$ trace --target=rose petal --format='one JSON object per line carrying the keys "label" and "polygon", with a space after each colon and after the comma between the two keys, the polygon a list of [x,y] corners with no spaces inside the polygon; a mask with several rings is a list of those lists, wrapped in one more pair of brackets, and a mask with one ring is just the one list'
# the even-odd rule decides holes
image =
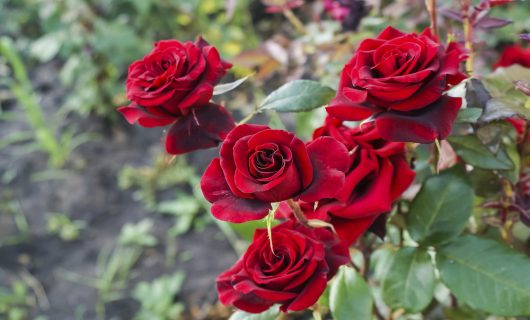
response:
{"label": "rose petal", "polygon": [[345,172],[348,170],[349,160],[348,152],[345,146],[336,140],[330,137],[320,137],[307,145],[307,150],[313,166],[313,180],[310,186],[301,194],[300,199],[307,202],[314,202],[326,198],[330,198],[337,194],[343,186],[345,178]]}
{"label": "rose petal", "polygon": [[171,154],[181,154],[200,149],[204,149],[214,147],[218,145],[235,125],[233,120],[225,108],[214,104],[210,104],[199,108],[193,109],[191,113],[178,119],[171,127],[168,132],[166,138],[166,151]]}
{"label": "rose petal", "polygon": [[236,197],[231,191],[226,181],[221,168],[219,158],[214,158],[204,173],[201,179],[201,189],[206,199],[212,204],[211,211],[214,217],[220,220],[236,223],[240,223],[248,221],[261,219],[266,216],[271,208],[270,203],[263,202],[256,200]]}
{"label": "rose petal", "polygon": [[166,116],[154,115],[150,113],[144,108],[132,102],[129,106],[124,106],[117,109],[125,118],[131,125],[137,122],[140,126],[149,128],[154,127],[165,126],[174,122],[178,118],[170,115]]}
{"label": "rose petal", "polygon": [[376,119],[376,125],[382,137],[390,141],[394,141],[426,143],[432,143],[436,139],[445,139],[451,131],[453,123],[461,106],[461,98],[443,96],[430,105],[422,109],[409,112],[388,111],[381,113]]}

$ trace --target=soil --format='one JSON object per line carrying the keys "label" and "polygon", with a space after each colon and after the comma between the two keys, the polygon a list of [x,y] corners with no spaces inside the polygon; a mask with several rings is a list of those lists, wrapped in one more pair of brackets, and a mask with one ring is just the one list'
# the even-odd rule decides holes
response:
{"label": "soil", "polygon": [[[160,245],[145,251],[134,268],[133,277],[123,298],[106,305],[106,319],[131,319],[139,307],[138,303],[128,296],[137,282],[152,279],[181,270],[187,274],[181,294],[177,298],[186,304],[188,317],[196,319],[197,315],[188,316],[193,309],[205,311],[217,301],[214,286],[216,276],[235,262],[237,257],[229,244],[214,224],[208,224],[202,232],[193,231],[174,240],[178,250],[177,259],[168,265],[165,260],[165,235],[167,228],[173,224],[173,218],[154,214],[145,209],[143,204],[133,199],[132,191],[119,190],[117,183],[117,174],[125,164],[138,165],[150,165],[154,155],[163,152],[161,142],[162,130],[130,126],[121,119],[114,124],[95,117],[83,118],[70,115],[60,127],[76,127],[81,132],[95,132],[100,135],[97,139],[84,144],[74,151],[66,168],[67,174],[58,178],[36,182],[33,175],[47,169],[47,155],[37,152],[23,153],[23,145],[14,145],[0,150],[0,178],[9,172],[16,172],[15,178],[6,184],[0,185],[0,194],[8,194],[19,204],[29,224],[30,238],[20,243],[0,247],[0,287],[9,287],[13,280],[25,274],[36,280],[32,288],[38,290],[41,285],[44,292],[39,294],[38,305],[30,311],[30,318],[42,315],[54,320],[71,319],[97,319],[94,307],[98,300],[98,291],[81,283],[65,279],[65,271],[88,277],[94,276],[100,251],[113,245],[123,225],[128,222],[135,222],[148,218],[154,221],[153,235],[158,238]],[[31,73],[33,84],[42,99],[41,104],[45,113],[51,115],[56,114],[66,90],[58,85],[57,72],[60,64],[53,62],[35,68]],[[46,225],[46,215],[51,212],[65,213],[73,220],[83,219],[87,225],[77,240],[65,242],[47,232]],[[2,108],[14,111],[23,121],[0,121],[0,138],[11,132],[29,129],[21,109],[15,102]],[[191,154],[190,162],[202,171],[216,150]],[[0,212],[0,239],[15,233],[13,221]],[[192,259],[178,259],[180,253],[184,253]]]}

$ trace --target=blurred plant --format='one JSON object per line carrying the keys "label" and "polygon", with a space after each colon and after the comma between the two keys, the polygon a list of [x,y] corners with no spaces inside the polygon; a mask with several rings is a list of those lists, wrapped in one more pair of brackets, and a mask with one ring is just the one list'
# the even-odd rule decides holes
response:
{"label": "blurred plant", "polygon": [[[135,199],[143,202],[147,209],[155,211],[157,207],[157,192],[171,188],[187,181],[194,173],[193,168],[188,165],[185,158],[181,157],[173,159],[167,156],[168,155],[156,155],[153,166],[137,167],[126,165],[122,168],[118,174],[118,185],[120,189],[124,190],[132,188],[139,188],[134,194]],[[175,163],[172,163],[174,159]]]}
{"label": "blurred plant", "polygon": [[133,297],[140,302],[141,306],[134,318],[136,320],[173,320],[180,319],[180,315],[184,310],[184,305],[179,302],[175,302],[175,297],[180,291],[186,275],[182,272],[177,272],[170,276],[163,276],[156,279],[149,283],[145,282],[138,283],[134,290]]}
{"label": "blurred plant", "polygon": [[[0,194],[0,213],[3,215],[7,215],[12,217],[14,225],[16,229],[16,234],[8,236],[3,236],[0,239],[0,247],[8,245],[11,245],[26,241],[29,237],[30,233],[28,222],[23,212],[20,204],[17,200],[13,198],[13,194],[7,189]],[[7,224],[3,223],[4,227]]]}
{"label": "blurred plant", "polygon": [[[38,103],[37,98],[28,77],[27,71],[21,58],[14,48],[13,42],[8,38],[5,37],[0,39],[0,55],[4,57],[12,69],[13,75],[13,79],[8,80],[8,85],[13,94],[18,100],[26,115],[28,121],[34,131],[33,136],[37,143],[33,148],[37,150],[45,151],[49,157],[49,164],[54,167],[61,167],[67,161],[72,150],[89,139],[89,135],[83,134],[74,136],[74,130],[67,130],[58,138],[53,130],[53,126],[49,126],[48,121]],[[15,132],[8,136],[3,138],[1,145],[5,145],[16,142],[27,140],[29,135],[25,132]]]}
{"label": "blurred plant", "polygon": [[0,287],[0,318],[8,320],[22,320],[27,319],[28,313],[27,309],[36,305],[35,298],[31,295],[30,295],[28,286],[23,281],[14,281],[11,285],[11,289]]}
{"label": "blurred plant", "polygon": [[157,238],[150,234],[153,225],[153,221],[149,219],[145,219],[135,224],[131,223],[126,223],[123,227],[119,236],[118,241],[121,245],[130,246],[149,247],[157,245]]}
{"label": "blurred plant", "polygon": [[47,229],[49,233],[55,235],[59,236],[62,240],[67,242],[75,240],[79,237],[81,230],[86,227],[85,221],[79,220],[71,220],[67,215],[60,213],[53,213],[48,215],[47,220]]}
{"label": "blurred plant", "polygon": [[126,224],[122,229],[118,238],[118,243],[112,247],[104,247],[100,252],[94,277],[85,276],[65,270],[59,270],[58,275],[69,281],[80,283],[98,290],[99,297],[96,307],[96,311],[98,318],[105,319],[105,305],[110,302],[121,299],[128,294],[125,291],[131,276],[131,272],[141,255],[145,247],[149,247],[156,244],[156,239],[148,233],[152,223],[147,220],[144,220],[135,225],[131,224]]}

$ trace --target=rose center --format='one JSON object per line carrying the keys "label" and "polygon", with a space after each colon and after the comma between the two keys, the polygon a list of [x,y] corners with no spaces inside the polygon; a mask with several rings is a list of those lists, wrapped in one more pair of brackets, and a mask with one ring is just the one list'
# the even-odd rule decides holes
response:
{"label": "rose center", "polygon": [[267,179],[275,176],[278,172],[282,171],[285,166],[290,160],[290,154],[286,154],[278,145],[272,143],[266,144],[257,147],[248,159],[248,165],[250,174],[257,179]]}

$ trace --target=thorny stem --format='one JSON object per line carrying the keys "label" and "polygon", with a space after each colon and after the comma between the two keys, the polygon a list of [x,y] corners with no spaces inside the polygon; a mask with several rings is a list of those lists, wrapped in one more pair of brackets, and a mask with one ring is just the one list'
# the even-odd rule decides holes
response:
{"label": "thorny stem", "polygon": [[289,8],[285,8],[283,11],[283,13],[284,15],[295,28],[298,32],[302,34],[306,34],[307,33],[303,24]]}
{"label": "thorny stem", "polygon": [[298,221],[300,223],[307,226],[308,225],[308,221],[303,212],[299,204],[292,199],[289,199],[286,201],[290,208],[292,209],[293,213]]}
{"label": "thorny stem", "polygon": [[237,124],[238,126],[244,124],[249,121],[249,120],[253,118],[252,117],[260,112],[260,110],[259,109],[255,109],[255,110],[240,121]]}
{"label": "thorny stem", "polygon": [[468,52],[468,58],[466,61],[466,71],[471,77],[473,73],[474,58],[473,45],[473,28],[470,20],[469,13],[469,0],[465,0],[462,4],[463,24],[464,33],[465,41],[465,47]]}
{"label": "thorny stem", "polygon": [[425,0],[426,6],[430,16],[430,22],[431,20],[430,28],[432,32],[433,35],[438,38],[437,16],[436,9],[436,0]]}

